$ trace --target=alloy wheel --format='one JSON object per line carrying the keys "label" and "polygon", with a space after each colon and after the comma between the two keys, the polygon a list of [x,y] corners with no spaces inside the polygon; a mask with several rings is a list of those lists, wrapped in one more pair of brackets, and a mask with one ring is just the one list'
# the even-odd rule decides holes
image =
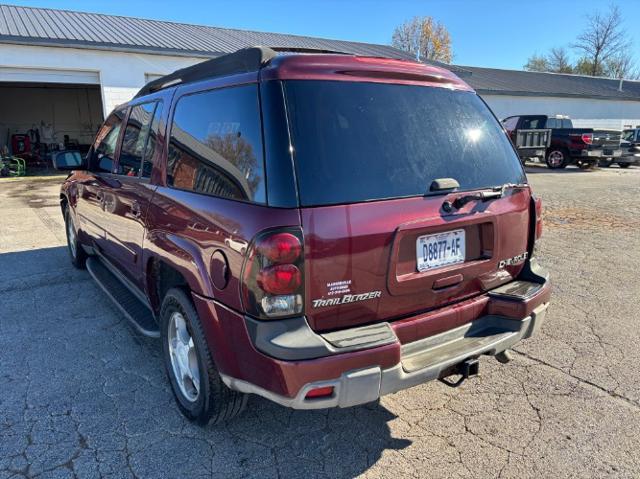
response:
{"label": "alloy wheel", "polygon": [[171,363],[175,379],[185,399],[191,402],[195,402],[198,398],[200,391],[200,375],[197,356],[194,341],[188,329],[186,320],[182,314],[176,311],[172,313],[168,325],[168,343]]}

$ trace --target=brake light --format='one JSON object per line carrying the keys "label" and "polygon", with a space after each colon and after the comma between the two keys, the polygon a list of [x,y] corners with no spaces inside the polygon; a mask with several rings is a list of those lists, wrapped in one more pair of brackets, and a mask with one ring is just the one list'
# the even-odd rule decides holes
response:
{"label": "brake light", "polygon": [[242,294],[243,304],[248,314],[265,319],[286,317],[303,313],[303,268],[304,264],[302,232],[300,228],[288,228],[263,232],[256,235],[248,252],[242,275]]}
{"label": "brake light", "polygon": [[543,210],[542,201],[540,197],[534,198],[535,206],[535,239],[538,240],[542,236],[543,228],[542,214]]}
{"label": "brake light", "polygon": [[593,143],[593,134],[589,133],[587,134],[582,134],[581,137],[582,141],[586,144],[590,144],[589,145]]}

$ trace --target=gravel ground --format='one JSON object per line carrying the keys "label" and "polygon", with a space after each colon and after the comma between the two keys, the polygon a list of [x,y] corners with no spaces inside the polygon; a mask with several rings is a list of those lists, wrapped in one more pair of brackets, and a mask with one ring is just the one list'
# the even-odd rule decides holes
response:
{"label": "gravel ground", "polygon": [[482,360],[481,375],[454,390],[435,382],[383,398],[378,405],[340,410],[303,412],[289,410],[253,396],[247,413],[229,424],[201,429],[185,421],[178,412],[162,369],[158,343],[138,337],[85,272],[74,270],[68,262],[62,221],[56,198],[60,179],[0,181],[1,226],[0,233],[0,479],[15,477],[63,478],[68,477],[354,477],[507,477],[637,477],[640,470],[640,315],[638,311],[640,292],[640,169],[554,172],[541,168],[530,168],[529,179],[546,206],[544,238],[540,246],[541,262],[551,269],[555,292],[542,334],[519,345],[510,365],[501,365],[489,357]]}

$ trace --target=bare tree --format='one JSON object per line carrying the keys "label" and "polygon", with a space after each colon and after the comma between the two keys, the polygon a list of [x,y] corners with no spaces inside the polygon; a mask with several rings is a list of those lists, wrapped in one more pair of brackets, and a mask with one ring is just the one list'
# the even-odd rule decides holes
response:
{"label": "bare tree", "polygon": [[547,58],[548,66],[550,71],[557,73],[573,73],[574,70],[567,50],[563,47],[556,48],[552,48]]}
{"label": "bare tree", "polygon": [[524,66],[524,69],[530,71],[542,72],[546,72],[550,71],[549,63],[547,57],[543,55],[534,54],[529,58],[527,62]]}
{"label": "bare tree", "polygon": [[608,76],[614,78],[636,80],[640,78],[640,72],[630,54],[623,53],[607,60],[604,65],[604,73]]}
{"label": "bare tree", "polygon": [[571,63],[567,50],[562,47],[557,48],[552,48],[548,55],[541,55],[535,54],[530,57],[524,67],[526,70],[543,72],[564,73],[573,73],[574,69]]}
{"label": "bare tree", "polygon": [[622,27],[622,17],[619,8],[612,4],[608,13],[604,14],[600,12],[588,16],[587,28],[579,35],[576,42],[573,46],[576,50],[582,52],[582,56],[585,61],[584,64],[589,66],[588,74],[593,76],[597,75],[603,71],[606,62],[618,56],[625,54],[628,49],[629,44],[626,33]]}
{"label": "bare tree", "polygon": [[420,61],[431,60],[447,63],[451,62],[453,56],[452,52],[450,34],[444,25],[438,22],[431,17],[416,17],[395,28],[392,37],[392,46],[411,53]]}

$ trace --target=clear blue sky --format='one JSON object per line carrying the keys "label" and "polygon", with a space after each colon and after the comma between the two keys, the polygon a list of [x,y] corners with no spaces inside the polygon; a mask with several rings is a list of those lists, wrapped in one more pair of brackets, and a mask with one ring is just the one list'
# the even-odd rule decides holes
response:
{"label": "clear blue sky", "polygon": [[[252,30],[278,32],[375,43],[389,43],[395,26],[416,15],[431,15],[446,25],[452,36],[455,64],[521,69],[530,54],[544,52],[554,46],[569,45],[585,25],[584,15],[597,9],[605,10],[610,3],[605,0],[416,0],[383,1],[379,0],[304,0],[296,1],[274,0],[182,0],[178,1],[146,0],[85,0],[81,2],[69,0],[41,0],[35,1],[3,0],[12,4],[86,11]],[[633,49],[640,58],[640,0],[614,0],[625,16],[625,27],[633,41]]]}

